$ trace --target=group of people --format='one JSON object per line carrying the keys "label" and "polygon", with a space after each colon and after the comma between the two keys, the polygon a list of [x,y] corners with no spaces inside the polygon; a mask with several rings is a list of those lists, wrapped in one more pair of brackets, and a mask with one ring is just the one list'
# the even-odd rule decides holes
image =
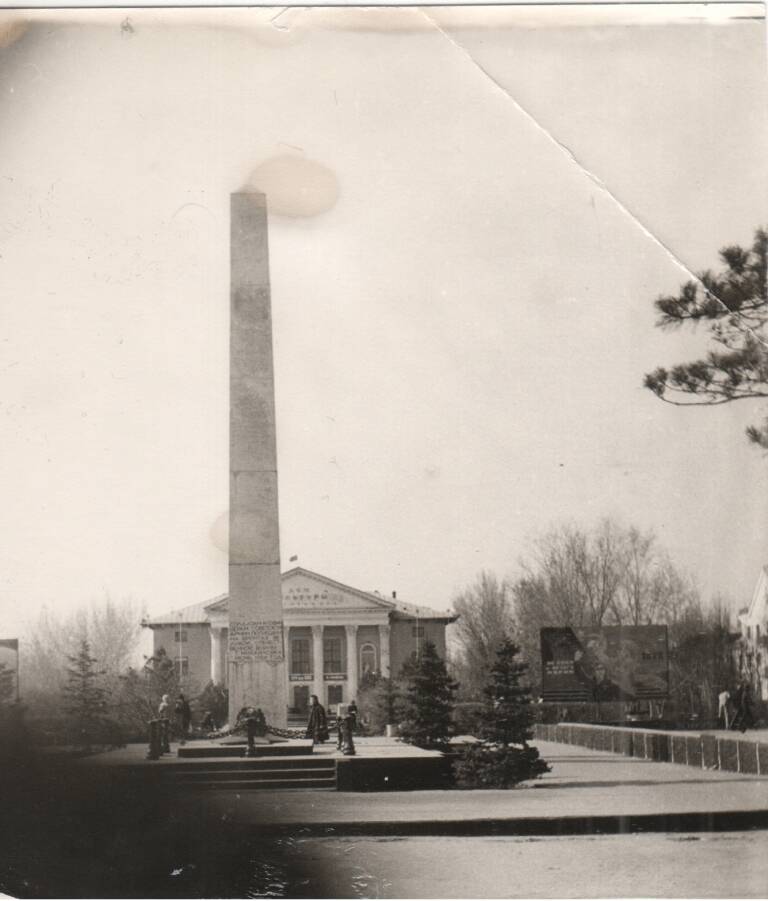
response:
{"label": "group of people", "polygon": [[175,730],[179,735],[183,742],[188,735],[190,730],[192,718],[192,714],[190,705],[183,693],[180,692],[171,711],[170,695],[166,694],[162,695],[161,701],[158,708],[158,717],[161,719],[167,719],[175,723]]}
{"label": "group of people", "polygon": [[[174,730],[183,742],[189,734],[192,720],[191,706],[183,693],[179,694],[172,708],[169,694],[163,694],[158,709],[158,717],[174,722]],[[357,728],[358,707],[353,699],[347,707],[346,713],[337,717],[338,739],[338,747],[344,754],[355,755],[353,735]],[[330,736],[325,708],[320,704],[316,695],[312,695],[310,701],[309,718],[306,730],[306,737],[319,744],[328,741]],[[202,727],[208,731],[213,731],[217,727],[209,710],[202,721]]]}
{"label": "group of people", "polygon": [[744,732],[755,725],[755,720],[752,701],[752,689],[749,681],[743,680],[736,688],[732,694],[726,689],[718,695],[718,719],[722,721],[726,729],[738,730]]}
{"label": "group of people", "polygon": [[[337,726],[338,732],[337,747],[345,756],[355,756],[355,751],[353,734],[357,728],[358,707],[353,699],[347,707],[346,713],[337,716]],[[306,738],[311,739],[315,743],[319,744],[329,740],[330,735],[325,708],[320,704],[316,695],[312,695],[310,699],[309,717],[306,732]]]}

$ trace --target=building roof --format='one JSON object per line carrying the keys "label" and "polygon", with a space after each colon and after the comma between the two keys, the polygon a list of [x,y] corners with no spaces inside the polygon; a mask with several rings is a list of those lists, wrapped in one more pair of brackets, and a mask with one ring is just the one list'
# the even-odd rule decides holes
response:
{"label": "building roof", "polygon": [[756,626],[765,623],[768,611],[768,564],[761,569],[753,594],[749,608],[743,612],[739,612],[738,620],[746,625]]}
{"label": "building roof", "polygon": [[[390,600],[375,592],[362,591],[301,567],[295,567],[281,575],[281,580],[284,584],[289,579],[297,575],[302,575],[322,582],[334,588],[360,596],[389,610],[398,618],[408,617],[429,620],[442,620],[453,623],[458,616],[450,611],[437,611],[430,608],[401,601],[395,598]],[[155,616],[143,619],[142,625],[150,628],[162,626],[185,624],[209,624],[211,614],[224,613],[228,611],[228,594],[221,594],[206,602],[190,605]]]}
{"label": "building roof", "polygon": [[177,625],[183,622],[185,625],[198,624],[205,624],[209,623],[208,609],[212,602],[205,603],[193,604],[152,617],[147,617],[142,621],[142,625],[150,627],[154,626],[169,625]]}
{"label": "building roof", "polygon": [[444,619],[451,622],[455,621],[459,616],[451,611],[439,611],[420,605],[405,602],[395,599],[393,602],[393,612],[397,615],[399,614],[406,617],[413,617],[421,619]]}

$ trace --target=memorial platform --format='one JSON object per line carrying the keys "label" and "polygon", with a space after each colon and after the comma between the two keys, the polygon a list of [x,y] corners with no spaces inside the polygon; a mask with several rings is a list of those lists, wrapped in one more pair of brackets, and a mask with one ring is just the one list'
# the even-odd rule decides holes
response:
{"label": "memorial platform", "polygon": [[424,750],[383,736],[379,737],[355,737],[356,756],[345,757],[337,750],[335,740],[313,746],[310,740],[290,739],[277,744],[257,746],[257,757],[243,757],[245,746],[213,742],[195,741],[184,744],[172,743],[170,752],[155,760],[146,760],[147,745],[132,745],[84,758],[83,765],[115,768],[163,785],[190,788],[250,789],[331,788],[341,791],[372,791],[383,792],[445,789],[451,786],[450,761],[439,752]]}

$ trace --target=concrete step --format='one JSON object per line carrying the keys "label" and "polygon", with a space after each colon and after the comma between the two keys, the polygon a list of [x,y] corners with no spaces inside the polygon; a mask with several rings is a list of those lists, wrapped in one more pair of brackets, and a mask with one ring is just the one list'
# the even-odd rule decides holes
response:
{"label": "concrete step", "polygon": [[277,757],[262,759],[255,757],[250,757],[245,759],[233,760],[203,760],[199,762],[179,764],[172,768],[173,773],[209,773],[214,774],[237,773],[268,773],[278,771],[303,772],[318,773],[336,773],[336,761],[332,759],[320,760],[310,757]]}
{"label": "concrete step", "polygon": [[324,789],[337,790],[336,770],[326,770],[316,772],[311,770],[281,771],[266,770],[262,771],[228,773],[224,772],[175,773],[174,784],[188,788],[215,788],[229,790],[272,790],[292,788],[301,789]]}
{"label": "concrete step", "polygon": [[227,781],[250,780],[285,778],[329,778],[335,780],[336,772],[334,767],[320,767],[316,768],[288,769],[283,768],[256,770],[211,770],[177,771],[172,774],[174,778],[184,781],[201,781],[212,780]]}
{"label": "concrete step", "polygon": [[216,789],[244,791],[300,789],[307,790],[337,790],[337,769],[335,760],[306,757],[247,758],[235,761],[225,760],[174,764],[167,775],[174,785],[185,788]]}
{"label": "concrete step", "polygon": [[319,791],[337,791],[337,786],[335,780],[311,780],[275,780],[260,782],[231,782],[223,783],[218,781],[184,784],[185,788],[194,789],[240,791],[274,791],[278,790]]}

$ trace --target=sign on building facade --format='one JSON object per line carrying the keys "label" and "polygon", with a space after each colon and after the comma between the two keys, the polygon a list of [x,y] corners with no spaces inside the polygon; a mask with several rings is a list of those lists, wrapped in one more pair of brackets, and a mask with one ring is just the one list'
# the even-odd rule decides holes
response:
{"label": "sign on building facade", "polygon": [[541,630],[542,691],[543,701],[566,702],[586,702],[622,700],[664,699],[669,693],[668,639],[666,625],[615,626],[575,630],[569,627],[545,628]]}

